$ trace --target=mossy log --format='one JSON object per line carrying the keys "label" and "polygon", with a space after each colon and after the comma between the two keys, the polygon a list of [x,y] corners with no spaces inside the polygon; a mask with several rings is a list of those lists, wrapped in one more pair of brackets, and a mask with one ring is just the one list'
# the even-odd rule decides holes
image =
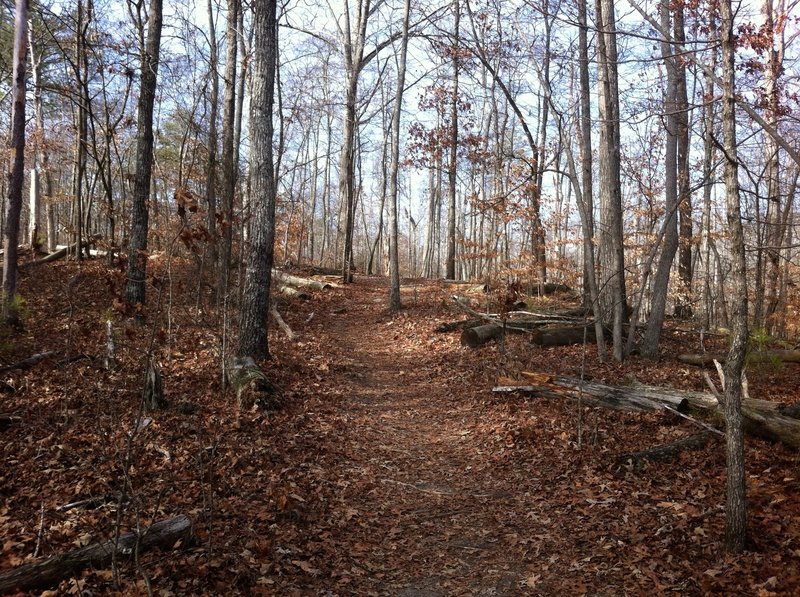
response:
{"label": "mossy log", "polygon": [[187,544],[192,538],[192,522],[187,516],[181,515],[157,522],[139,533],[133,532],[122,534],[118,539],[95,543],[71,552],[28,564],[0,573],[0,593],[15,591],[28,591],[56,586],[60,581],[73,575],[90,566],[101,568],[107,566],[114,557],[129,557],[138,552],[143,552],[152,548],[172,549],[180,542]]}
{"label": "mossy log", "polygon": [[226,370],[227,382],[234,392],[240,409],[249,410],[254,406],[266,410],[278,410],[280,406],[277,389],[251,357],[233,358]]}

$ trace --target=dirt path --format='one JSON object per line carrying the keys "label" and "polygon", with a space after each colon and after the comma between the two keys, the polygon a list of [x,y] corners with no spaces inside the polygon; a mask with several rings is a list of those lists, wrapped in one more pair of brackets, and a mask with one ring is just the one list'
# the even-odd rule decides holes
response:
{"label": "dirt path", "polygon": [[334,532],[341,556],[336,566],[340,571],[340,588],[363,594],[430,596],[460,594],[517,595],[535,571],[527,568],[521,522],[539,518],[532,509],[536,501],[528,492],[536,481],[523,471],[532,483],[529,487],[512,486],[497,463],[492,446],[487,445],[481,411],[470,396],[477,388],[471,388],[468,371],[442,367],[444,353],[454,350],[452,346],[416,346],[414,316],[389,318],[381,307],[385,292],[381,287],[363,287],[352,293],[345,312],[320,329],[330,350],[345,356],[335,364],[345,397],[337,420],[329,424],[342,426],[337,460],[326,464],[333,466],[342,486],[341,502],[330,517],[343,523]]}

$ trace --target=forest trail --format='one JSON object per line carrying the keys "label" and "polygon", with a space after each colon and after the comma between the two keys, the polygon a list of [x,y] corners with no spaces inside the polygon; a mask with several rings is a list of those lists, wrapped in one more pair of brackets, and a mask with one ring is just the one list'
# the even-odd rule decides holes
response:
{"label": "forest trail", "polygon": [[486,396],[487,380],[475,377],[475,369],[453,337],[429,337],[432,324],[415,312],[415,293],[431,293],[431,286],[406,289],[403,299],[408,308],[395,317],[387,314],[385,280],[363,279],[345,290],[344,306],[315,328],[322,348],[320,368],[332,371],[343,397],[331,419],[318,421],[319,428],[337,428],[336,456],[319,463],[337,478],[342,493],[328,519],[340,522],[328,531],[337,547],[337,562],[330,563],[339,579],[327,589],[358,594],[419,596],[460,595],[516,595],[533,591],[547,566],[553,539],[562,534],[548,510],[533,461],[505,462],[507,453],[497,442],[514,444],[511,434],[487,425],[485,410],[475,400],[475,394]]}
{"label": "forest trail", "polygon": [[520,550],[518,520],[533,514],[516,498],[530,488],[508,487],[480,439],[479,427],[481,412],[465,399],[464,375],[458,370],[442,370],[435,345],[425,350],[405,350],[408,332],[399,328],[403,323],[381,313],[386,290],[373,288],[371,292],[353,293],[353,302],[329,330],[329,340],[345,354],[346,397],[342,405],[343,415],[350,420],[342,437],[347,460],[340,464],[342,477],[349,479],[344,500],[357,505],[347,532],[337,536],[343,552],[351,554],[353,568],[365,570],[364,584],[387,594],[414,596],[448,595],[465,590],[475,594],[496,595],[518,594],[525,579],[524,550]]}

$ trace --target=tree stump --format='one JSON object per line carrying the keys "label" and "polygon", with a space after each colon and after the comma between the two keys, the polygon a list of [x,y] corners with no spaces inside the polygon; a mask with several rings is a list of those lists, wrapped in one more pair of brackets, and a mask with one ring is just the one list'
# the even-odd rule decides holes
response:
{"label": "tree stump", "polygon": [[278,397],[277,387],[270,382],[265,374],[258,366],[252,357],[236,357],[229,363],[226,374],[227,382],[234,392],[240,409],[248,410],[255,406],[264,410],[278,410],[281,406]]}

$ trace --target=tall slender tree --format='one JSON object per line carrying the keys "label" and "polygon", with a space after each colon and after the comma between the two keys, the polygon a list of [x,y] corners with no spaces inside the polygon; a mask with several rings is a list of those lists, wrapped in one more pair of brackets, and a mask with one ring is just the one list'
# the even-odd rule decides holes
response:
{"label": "tall slender tree", "polygon": [[[148,204],[150,196],[154,138],[153,129],[153,118],[159,61],[162,24],[162,0],[150,0],[149,8],[146,15],[142,14],[142,4],[129,1],[129,6],[136,20],[140,39],[140,93],[138,101],[136,159],[128,253],[126,300],[132,306],[142,308],[145,302],[145,280],[146,274],[149,208]],[[147,32],[145,40],[145,24]]]}
{"label": "tall slender tree", "polygon": [[400,52],[397,62],[397,84],[392,117],[391,152],[391,162],[389,188],[390,218],[389,227],[389,271],[390,277],[389,310],[393,312],[398,311],[401,307],[398,242],[399,238],[398,223],[398,175],[400,160],[400,126],[405,80],[411,0],[405,0]]}
{"label": "tall slender tree", "polygon": [[249,163],[252,212],[253,223],[249,246],[245,255],[246,269],[239,325],[239,335],[236,353],[241,357],[266,358],[269,354],[268,346],[267,321],[274,251],[276,194],[273,151],[272,147],[274,130],[273,111],[275,92],[275,76],[278,45],[276,14],[277,0],[264,0],[254,4],[253,28],[254,34],[250,112],[251,145]]}
{"label": "tall slender tree", "polygon": [[627,311],[626,302],[622,209],[620,170],[620,118],[617,62],[618,58],[614,4],[612,0],[596,0],[597,35],[599,131],[599,187],[600,207],[599,258],[601,270],[600,296],[605,318],[611,316],[613,323],[613,353],[616,360],[620,361],[624,359],[623,326]]}
{"label": "tall slender tree", "polygon": [[726,548],[732,552],[741,552],[745,546],[747,531],[746,484],[744,462],[744,445],[742,411],[742,375],[748,337],[748,298],[746,274],[746,258],[741,216],[735,102],[736,89],[734,56],[735,44],[734,20],[731,0],[721,0],[719,4],[720,14],[720,36],[722,59],[722,117],[724,157],[725,161],[724,174],[728,230],[731,254],[730,297],[732,308],[732,325],[731,344],[724,368],[724,390],[725,400],[727,485],[726,490]]}
{"label": "tall slender tree", "polygon": [[4,320],[11,325],[19,324],[19,315],[16,301],[17,283],[18,250],[24,167],[25,139],[25,115],[27,51],[28,4],[27,0],[16,0],[16,10],[15,14],[12,86],[11,145],[12,159],[9,175],[7,210],[5,216],[2,307]]}

